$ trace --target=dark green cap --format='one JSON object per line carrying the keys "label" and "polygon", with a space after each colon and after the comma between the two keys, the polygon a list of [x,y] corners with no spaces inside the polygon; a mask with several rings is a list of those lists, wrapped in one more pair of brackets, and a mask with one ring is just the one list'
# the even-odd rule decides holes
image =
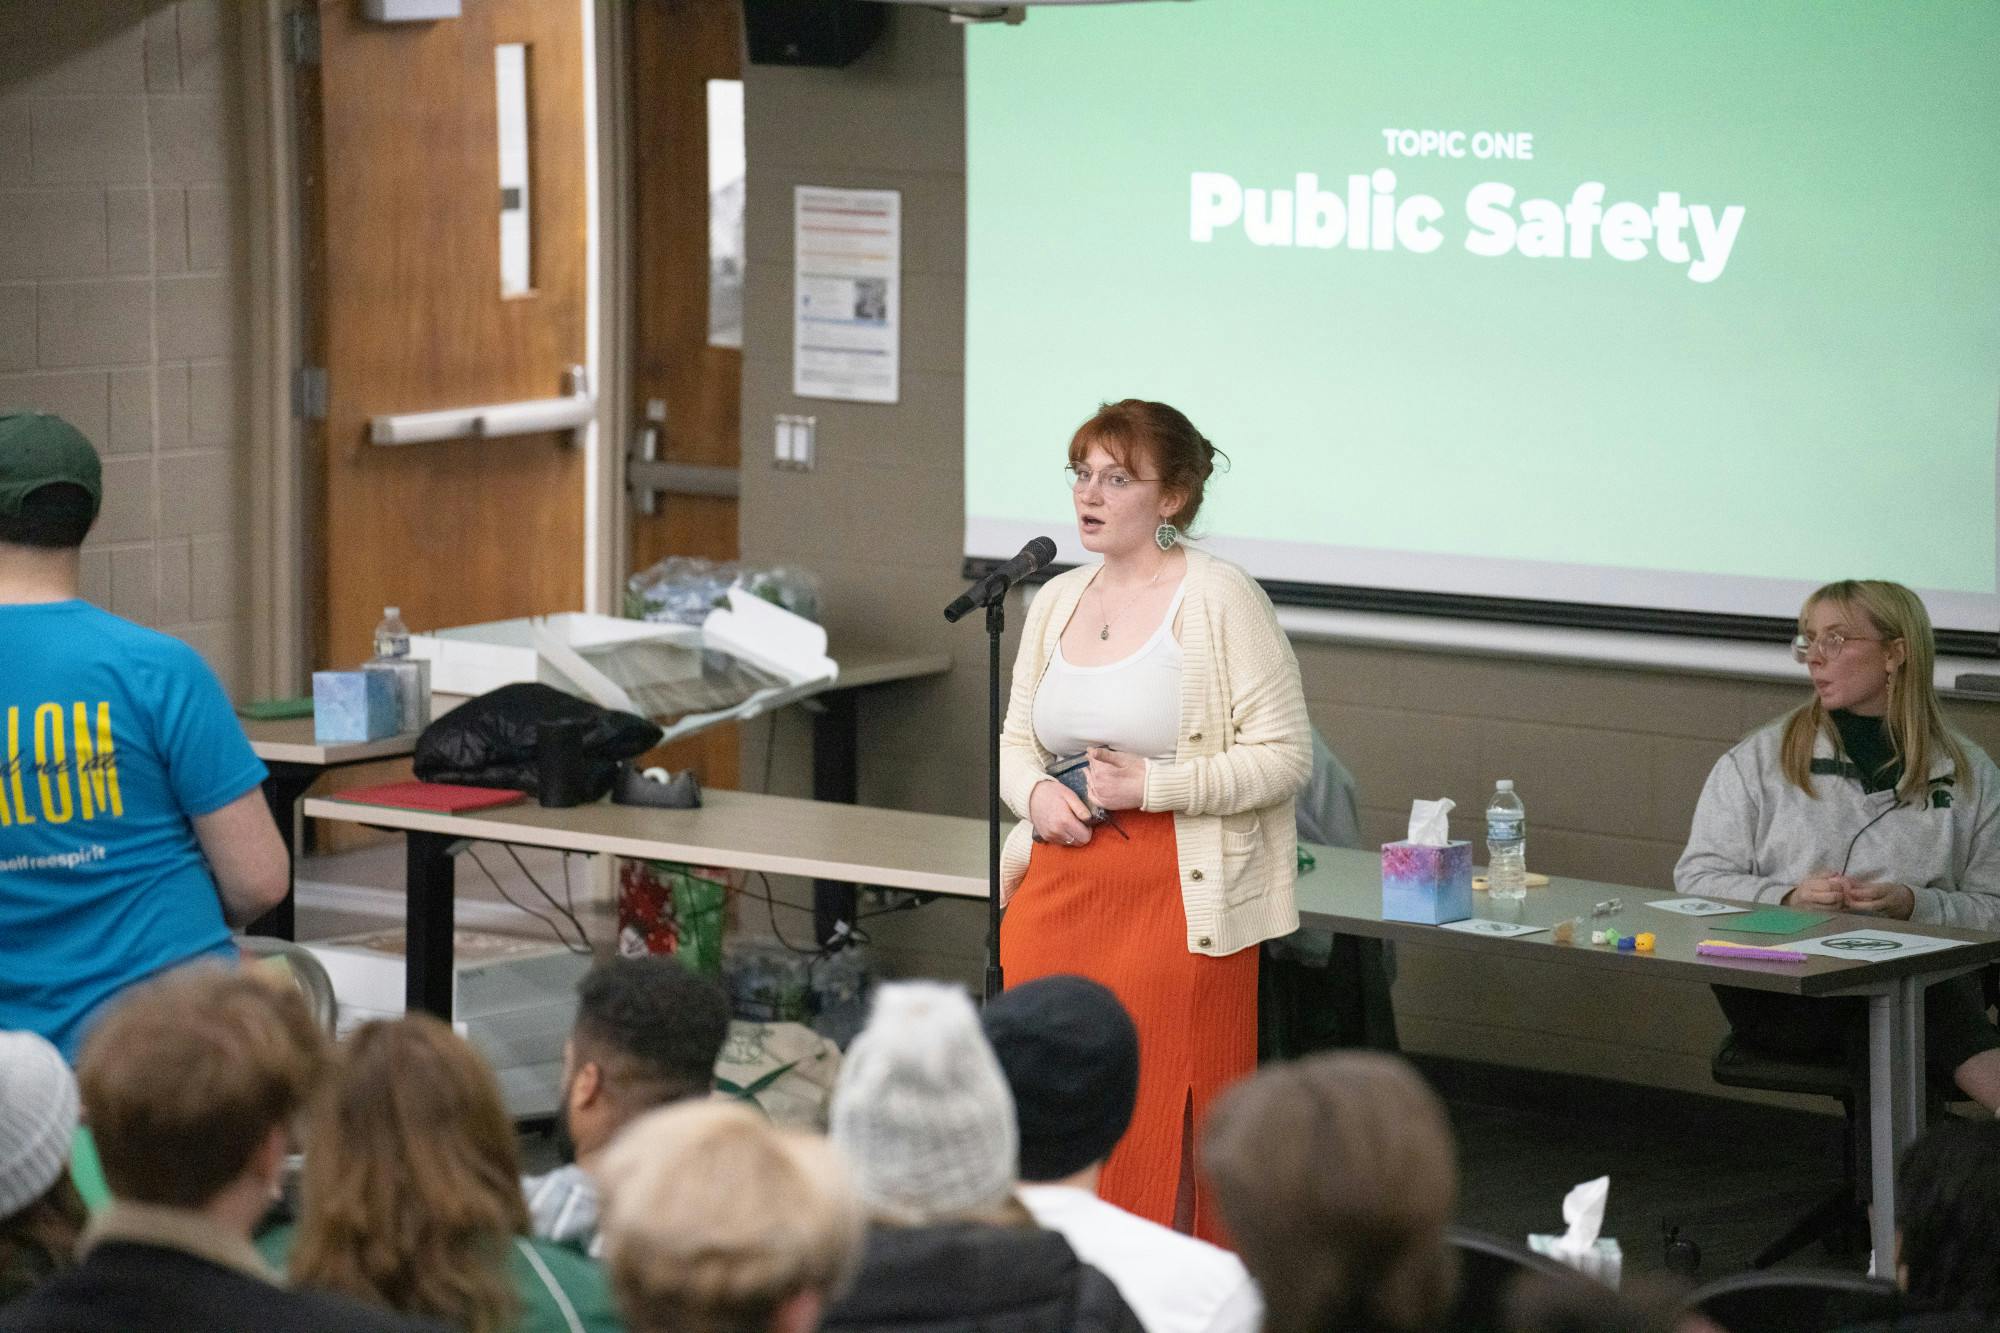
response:
{"label": "dark green cap", "polygon": [[82,488],[91,496],[93,519],[102,503],[101,465],[95,449],[81,432],[58,416],[32,413],[0,414],[0,516],[18,516],[28,495],[48,484],[69,482]]}

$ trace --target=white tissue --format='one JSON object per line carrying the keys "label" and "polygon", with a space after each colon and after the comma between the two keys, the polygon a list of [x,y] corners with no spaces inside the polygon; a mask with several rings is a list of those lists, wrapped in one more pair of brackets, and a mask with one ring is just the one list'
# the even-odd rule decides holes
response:
{"label": "white tissue", "polygon": [[1555,1256],[1575,1266],[1580,1263],[1584,1255],[1594,1247],[1601,1231],[1609,1186],[1609,1175],[1579,1184],[1570,1190],[1563,1201],[1562,1214],[1567,1228],[1565,1234],[1553,1242]]}
{"label": "white tissue", "polygon": [[1614,1288],[1619,1287],[1622,1274],[1622,1252],[1616,1240],[1600,1236],[1609,1187],[1609,1176],[1603,1176],[1576,1186],[1564,1197],[1562,1212],[1567,1230],[1562,1236],[1530,1235],[1530,1249],[1561,1262]]}
{"label": "white tissue", "polygon": [[1412,844],[1437,847],[1447,846],[1449,842],[1448,816],[1455,803],[1447,798],[1434,801],[1413,800],[1408,824],[1407,841]]}

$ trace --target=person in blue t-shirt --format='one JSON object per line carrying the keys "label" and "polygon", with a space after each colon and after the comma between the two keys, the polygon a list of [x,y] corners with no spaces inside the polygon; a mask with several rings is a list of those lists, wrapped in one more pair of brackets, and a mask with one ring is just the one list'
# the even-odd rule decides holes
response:
{"label": "person in blue t-shirt", "polygon": [[0,415],[0,1028],[38,1032],[74,1060],[88,1021],[114,995],[151,975],[203,956],[235,956],[228,925],[246,923],[282,900],[288,886],[287,856],[260,789],[267,771],[254,755],[214,674],[188,645],[93,607],[79,598],[80,548],[101,506],[101,467],[93,447],[75,428],[53,415]]}

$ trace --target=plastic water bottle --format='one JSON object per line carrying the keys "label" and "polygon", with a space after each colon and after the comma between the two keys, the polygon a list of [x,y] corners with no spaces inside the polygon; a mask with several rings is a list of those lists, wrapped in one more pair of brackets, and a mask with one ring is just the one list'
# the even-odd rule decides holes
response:
{"label": "plastic water bottle", "polygon": [[1489,895],[1494,900],[1518,900],[1525,897],[1526,881],[1525,857],[1526,829],[1525,809],[1511,779],[1498,780],[1486,812]]}
{"label": "plastic water bottle", "polygon": [[400,615],[400,609],[395,606],[384,607],[383,618],[374,631],[374,651],[377,659],[395,659],[408,657],[410,650],[410,633]]}

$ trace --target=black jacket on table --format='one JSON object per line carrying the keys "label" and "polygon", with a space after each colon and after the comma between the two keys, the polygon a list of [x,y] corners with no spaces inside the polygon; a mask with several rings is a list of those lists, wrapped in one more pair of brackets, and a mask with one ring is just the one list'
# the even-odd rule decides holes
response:
{"label": "black jacket on table", "polygon": [[906,1228],[876,1225],[869,1228],[860,1271],[845,1295],[828,1309],[821,1324],[822,1333],[1143,1333],[1142,1327],[1108,1277],[1081,1262],[1062,1235],[1031,1226],[965,1222]]}
{"label": "black jacket on table", "polygon": [[79,1265],[0,1310],[0,1333],[306,1333],[443,1333],[442,1328],[329,1294],[290,1289],[181,1250],[154,1245],[108,1241],[94,1246]]}

